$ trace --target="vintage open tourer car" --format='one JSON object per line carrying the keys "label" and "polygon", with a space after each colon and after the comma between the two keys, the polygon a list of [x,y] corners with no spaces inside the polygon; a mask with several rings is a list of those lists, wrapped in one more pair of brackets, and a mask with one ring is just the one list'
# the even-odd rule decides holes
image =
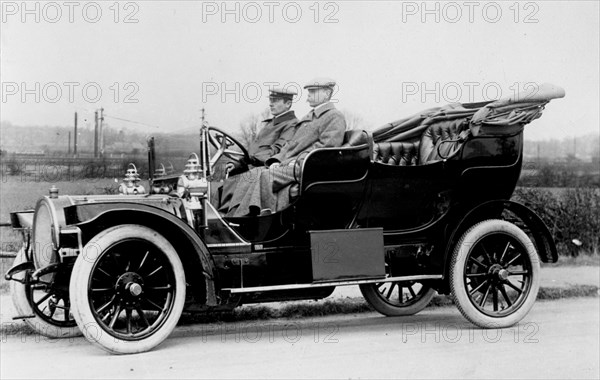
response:
{"label": "vintage open tourer car", "polygon": [[549,230],[531,209],[510,200],[521,171],[524,126],[539,116],[549,100],[565,96],[562,88],[545,84],[525,93],[492,102],[446,105],[391,123],[371,132],[348,130],[342,147],[317,149],[301,158],[295,168],[298,183],[288,189],[291,203],[287,208],[268,215],[229,218],[220,214],[214,204],[214,171],[220,158],[239,159],[247,154],[243,146],[226,133],[204,123],[200,130],[199,154],[190,154],[182,174],[169,173],[164,164],[177,161],[176,155],[163,154],[170,146],[149,138],[149,182],[143,185],[134,165],[129,168],[119,195],[60,196],[54,187],[32,210],[11,213],[12,226],[23,231],[24,244],[7,276],[18,315],[40,333],[56,338],[84,334],[88,340],[113,353],[135,353],[152,349],[169,336],[183,312],[226,311],[247,303],[326,298],[338,286],[358,285],[369,305],[386,316],[412,315],[425,308],[436,292],[451,295],[463,316],[480,328],[501,328],[516,324],[527,314],[536,299],[540,278],[540,262],[556,262],[558,253]]}

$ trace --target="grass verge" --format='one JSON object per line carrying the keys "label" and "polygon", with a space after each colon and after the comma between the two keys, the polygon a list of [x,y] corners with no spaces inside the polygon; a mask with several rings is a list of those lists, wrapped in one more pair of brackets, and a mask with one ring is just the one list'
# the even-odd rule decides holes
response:
{"label": "grass verge", "polygon": [[540,300],[555,300],[567,298],[586,297],[596,297],[600,295],[600,289],[598,286],[590,285],[572,285],[568,287],[541,287],[539,291],[537,299]]}
{"label": "grass verge", "polygon": [[575,257],[571,256],[559,255],[557,263],[551,264],[546,264],[542,263],[542,268],[545,266],[549,267],[558,266],[572,267],[589,266],[600,266],[600,254],[588,253],[590,254],[582,254]]}

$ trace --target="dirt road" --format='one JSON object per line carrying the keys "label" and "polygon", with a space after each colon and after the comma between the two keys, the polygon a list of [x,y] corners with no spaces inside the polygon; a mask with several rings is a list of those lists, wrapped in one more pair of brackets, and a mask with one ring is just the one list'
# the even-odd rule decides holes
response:
{"label": "dirt road", "polygon": [[454,307],[427,309],[414,317],[388,318],[372,313],[297,320],[277,320],[183,326],[177,328],[170,338],[152,352],[126,356],[111,356],[81,338],[57,341],[35,336],[4,336],[0,348],[2,360],[1,378],[213,378],[408,378],[423,377],[448,378],[599,378],[600,298],[576,298],[567,300],[538,302],[526,319],[517,326],[502,330],[481,330],[467,323]]}

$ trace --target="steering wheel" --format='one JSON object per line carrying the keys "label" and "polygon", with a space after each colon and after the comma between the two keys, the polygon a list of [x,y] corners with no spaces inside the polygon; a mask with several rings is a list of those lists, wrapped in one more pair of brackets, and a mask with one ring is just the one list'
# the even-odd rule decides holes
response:
{"label": "steering wheel", "polygon": [[[224,155],[228,158],[237,162],[243,161],[250,162],[250,157],[248,152],[245,147],[234,138],[225,132],[215,127],[208,127],[208,136],[210,144],[217,150],[210,160],[210,165],[212,169],[218,160]],[[241,152],[236,150],[230,149],[234,147],[242,151]]]}

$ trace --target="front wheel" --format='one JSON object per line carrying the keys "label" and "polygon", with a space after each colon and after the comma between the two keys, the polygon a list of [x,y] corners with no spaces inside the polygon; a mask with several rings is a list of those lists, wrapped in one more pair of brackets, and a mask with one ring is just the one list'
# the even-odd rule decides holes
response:
{"label": "front wheel", "polygon": [[92,239],[85,247],[75,264],[70,283],[71,302],[74,316],[77,323],[87,339],[109,352],[119,354],[129,354],[147,351],[158,345],[167,338],[175,327],[182,312],[185,300],[185,277],[181,261],[172,245],[162,236],[152,229],[138,225],[121,225],[105,230]]}
{"label": "front wheel", "polygon": [[[51,282],[40,281],[33,283],[27,280],[31,277],[30,271],[24,271],[14,277],[20,281],[10,280],[10,291],[13,303],[19,316],[23,316],[23,321],[37,333],[52,338],[66,338],[82,335],[70,311],[69,295],[67,290],[68,280],[66,273],[54,277]],[[21,248],[15,258],[14,265],[20,264],[27,261],[25,248]]]}
{"label": "front wheel", "polygon": [[386,316],[404,316],[413,315],[424,309],[435,295],[435,290],[418,282],[410,281],[408,282],[392,282],[360,285],[361,292],[369,304],[377,311]]}
{"label": "front wheel", "polygon": [[494,219],[480,222],[465,232],[455,249],[452,257],[450,271],[450,285],[453,298],[463,316],[475,325],[484,328],[500,328],[512,326],[521,320],[533,306],[539,289],[540,277],[540,269],[539,258],[532,242],[522,230],[508,222]]}

